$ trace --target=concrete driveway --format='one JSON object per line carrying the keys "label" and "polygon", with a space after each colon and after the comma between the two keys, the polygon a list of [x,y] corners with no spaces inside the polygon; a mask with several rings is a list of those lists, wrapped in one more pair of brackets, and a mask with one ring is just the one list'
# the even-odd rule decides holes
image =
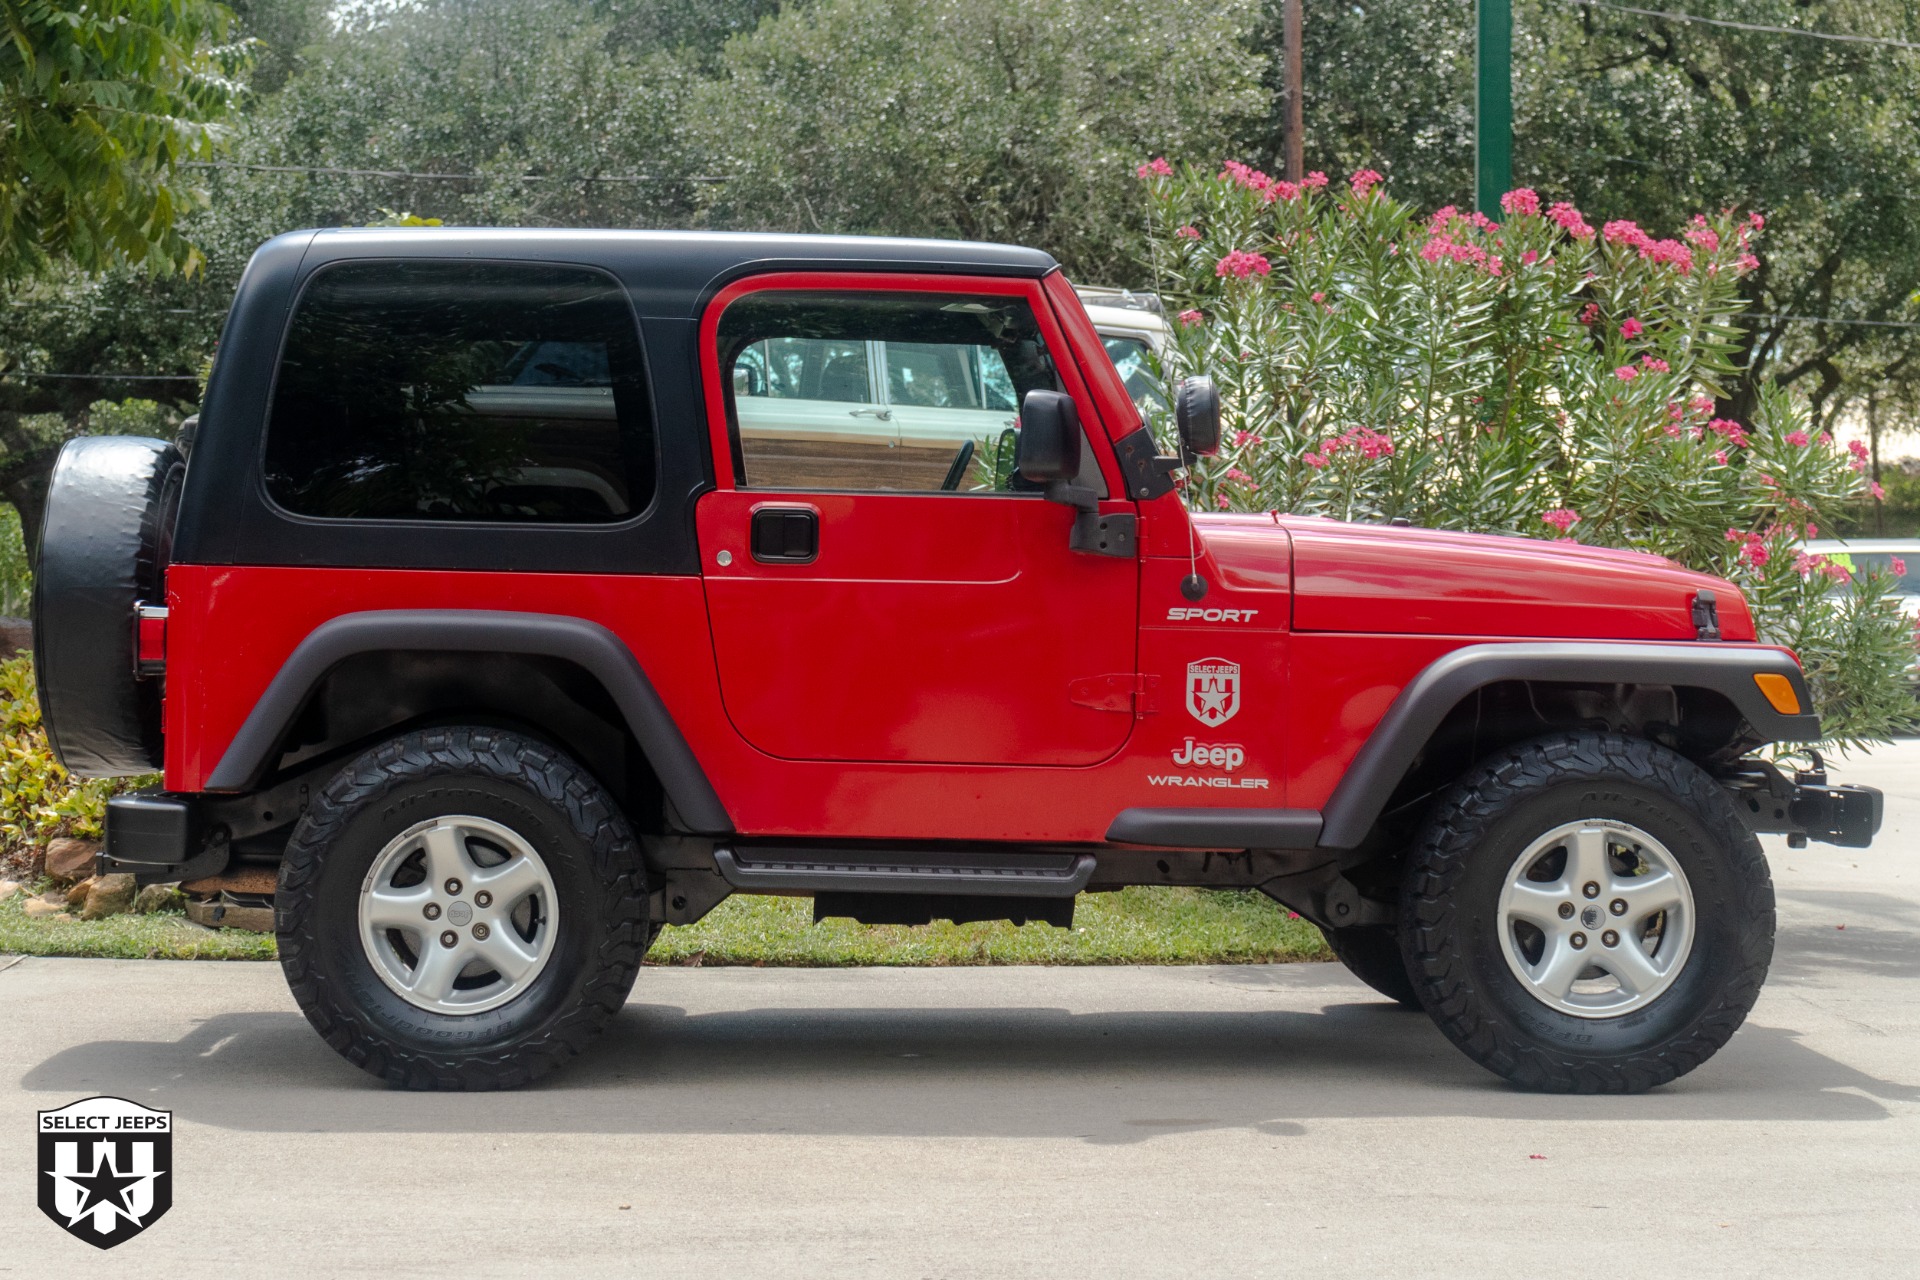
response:
{"label": "concrete driveway", "polygon": [[[520,1094],[451,1096],[390,1093],[336,1058],[303,1023],[271,964],[0,960],[0,1187],[7,1187],[0,1275],[754,1276],[1687,1275],[1920,1275],[1920,743],[1907,743],[1835,773],[1890,791],[1888,826],[1871,852],[1771,849],[1782,907],[1773,978],[1748,1024],[1713,1062],[1675,1085],[1637,1098],[1552,1098],[1516,1093],[1454,1052],[1421,1015],[1398,1012],[1331,965],[1169,969],[816,971],[648,969],[600,1050],[546,1085]],[[175,1112],[175,1208],[144,1235],[104,1255],[62,1233],[35,1211],[34,1112],[103,1092]]]}

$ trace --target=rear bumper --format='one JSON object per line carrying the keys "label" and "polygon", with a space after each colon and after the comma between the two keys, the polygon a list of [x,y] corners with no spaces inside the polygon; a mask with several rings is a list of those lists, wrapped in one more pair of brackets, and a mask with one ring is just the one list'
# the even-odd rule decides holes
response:
{"label": "rear bumper", "polygon": [[113,796],[107,801],[103,855],[110,869],[132,873],[143,882],[170,881],[217,874],[226,868],[231,850],[225,828],[209,823],[197,799],[152,790]]}
{"label": "rear bumper", "polygon": [[1771,763],[1747,761],[1740,773],[1721,779],[1732,795],[1736,809],[1751,830],[1760,834],[1785,834],[1794,848],[1812,841],[1856,848],[1869,847],[1884,819],[1884,796],[1878,788],[1856,785],[1828,786],[1823,771],[1802,772],[1789,779]]}

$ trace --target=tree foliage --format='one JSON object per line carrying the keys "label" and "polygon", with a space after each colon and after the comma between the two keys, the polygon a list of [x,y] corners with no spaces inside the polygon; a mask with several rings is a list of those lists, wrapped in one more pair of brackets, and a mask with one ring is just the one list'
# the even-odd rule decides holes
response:
{"label": "tree foliage", "polygon": [[155,269],[194,268],[199,255],[178,225],[179,212],[193,201],[193,189],[177,172],[179,161],[210,159],[225,114],[237,94],[235,50],[220,47],[228,11],[209,0],[119,0],[107,5],[64,0],[0,0],[5,29],[0,56],[0,281],[16,277],[53,257],[90,269],[129,259]]}

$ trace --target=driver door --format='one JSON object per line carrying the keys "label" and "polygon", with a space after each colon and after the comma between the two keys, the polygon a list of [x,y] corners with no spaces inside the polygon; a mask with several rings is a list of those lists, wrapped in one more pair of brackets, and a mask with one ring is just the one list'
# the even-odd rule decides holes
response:
{"label": "driver door", "polygon": [[[712,634],[726,711],[739,734],[762,751],[787,759],[1071,767],[1097,763],[1120,751],[1133,728],[1131,709],[1088,694],[1089,681],[1135,671],[1138,562],[1070,551],[1072,511],[1010,482],[1016,396],[1035,387],[1068,390],[1087,424],[1098,421],[1036,286],[1026,281],[851,276],[823,288],[816,276],[757,278],[721,294],[702,329],[709,394],[721,398],[714,425],[719,488],[700,497],[697,517]],[[756,351],[786,360],[804,342],[832,352],[867,351],[867,373],[888,429],[850,428],[814,406],[828,402],[851,420],[851,401],[814,399],[790,406],[755,392]],[[1084,482],[1106,492],[1100,457],[1089,441]]]}

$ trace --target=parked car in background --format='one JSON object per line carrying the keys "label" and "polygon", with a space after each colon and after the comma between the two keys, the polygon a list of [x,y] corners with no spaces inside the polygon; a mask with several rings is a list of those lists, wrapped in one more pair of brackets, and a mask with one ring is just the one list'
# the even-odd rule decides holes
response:
{"label": "parked car in background", "polygon": [[[1816,539],[1807,544],[1808,553],[1822,556],[1854,573],[1894,570],[1899,581],[1897,589],[1902,609],[1920,624],[1920,537],[1896,538]],[[1920,653],[1916,653],[1916,663],[1908,670],[1916,695],[1920,697]]]}
{"label": "parked car in background", "polygon": [[1157,295],[1112,288],[1082,287],[1075,289],[1131,397],[1144,414],[1152,410],[1164,412],[1169,408],[1165,391],[1155,371],[1154,356],[1163,349],[1170,333],[1162,302]]}

